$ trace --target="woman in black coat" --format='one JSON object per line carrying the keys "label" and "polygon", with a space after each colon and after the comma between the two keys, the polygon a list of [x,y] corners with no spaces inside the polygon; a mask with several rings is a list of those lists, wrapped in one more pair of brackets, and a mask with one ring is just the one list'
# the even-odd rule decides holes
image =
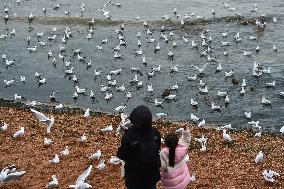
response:
{"label": "woman in black coat", "polygon": [[156,184],[160,179],[160,174],[159,170],[160,166],[160,161],[159,152],[161,144],[161,139],[160,134],[158,130],[152,127],[152,115],[148,107],[142,105],[134,108],[130,115],[130,120],[132,125],[124,134],[121,140],[121,144],[118,150],[117,155],[120,159],[125,161],[125,184],[128,189],[156,189]]}

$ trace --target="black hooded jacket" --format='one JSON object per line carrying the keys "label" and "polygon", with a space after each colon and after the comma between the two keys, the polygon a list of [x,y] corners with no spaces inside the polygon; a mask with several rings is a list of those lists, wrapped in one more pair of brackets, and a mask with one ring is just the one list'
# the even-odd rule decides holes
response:
{"label": "black hooded jacket", "polygon": [[[128,187],[147,187],[155,185],[160,179],[160,174],[159,170],[160,166],[160,161],[159,152],[161,144],[161,139],[160,134],[158,130],[152,127],[152,115],[148,107],[144,106],[139,106],[134,109],[130,115],[130,120],[133,125],[126,131],[121,140],[121,144],[118,149],[117,156],[121,159],[125,161],[125,185]],[[141,154],[140,144],[145,144],[145,140],[148,145],[148,144],[155,146],[148,151],[144,150],[142,155]],[[144,159],[149,157],[149,161],[139,161],[141,156],[143,156]]]}

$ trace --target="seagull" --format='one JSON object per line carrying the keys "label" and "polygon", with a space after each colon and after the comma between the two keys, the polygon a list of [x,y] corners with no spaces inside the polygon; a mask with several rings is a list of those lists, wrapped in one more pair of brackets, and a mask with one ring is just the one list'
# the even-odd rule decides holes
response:
{"label": "seagull", "polygon": [[275,87],[276,83],[276,81],[272,81],[274,82],[269,82],[265,83],[266,87]]}
{"label": "seagull", "polygon": [[211,110],[214,111],[220,111],[220,109],[221,107],[214,104],[216,103],[212,102],[211,103]]}
{"label": "seagull", "polygon": [[30,109],[39,121],[47,125],[47,133],[49,134],[51,131],[51,127],[53,126],[54,122],[54,118],[52,115],[50,118],[44,115],[44,114],[33,109]]}
{"label": "seagull", "polygon": [[255,162],[256,164],[262,162],[264,158],[264,155],[262,151],[258,151],[260,152],[256,155],[255,160]]}
{"label": "seagull", "polygon": [[206,126],[205,125],[206,123],[204,118],[203,120],[202,118],[202,121],[198,123],[198,127]]}
{"label": "seagull", "polygon": [[245,116],[247,119],[251,119],[252,112],[245,112]]}
{"label": "seagull", "polygon": [[261,100],[262,104],[267,105],[271,105],[271,102],[268,100],[263,96],[262,98],[262,102]]}
{"label": "seagull", "polygon": [[195,81],[197,79],[197,75],[193,75],[195,76],[186,76],[187,80],[190,81]]}
{"label": "seagull", "polygon": [[199,118],[193,114],[191,114],[190,119],[195,122],[200,120],[199,119]]}
{"label": "seagull", "polygon": [[105,132],[111,132],[113,130],[113,126],[112,125],[108,125],[108,126],[102,129],[100,129],[100,131]]}
{"label": "seagull", "polygon": [[167,113],[159,112],[161,113],[156,113],[156,117],[159,118],[161,118],[168,115]]}
{"label": "seagull", "polygon": [[201,138],[195,138],[195,141],[199,143],[200,143],[201,147],[200,151],[206,151],[206,146],[208,138],[205,138],[203,134]]}
{"label": "seagull", "polygon": [[160,101],[157,101],[159,100],[155,98],[154,104],[156,105],[154,106],[162,106],[160,105],[164,102]]}
{"label": "seagull", "polygon": [[91,109],[87,108],[83,116],[85,117],[83,118],[88,118],[90,115],[90,110]]}
{"label": "seagull", "polygon": [[224,97],[228,95],[228,92],[226,92],[218,91],[217,94],[219,96]]}
{"label": "seagull", "polygon": [[89,158],[89,159],[94,160],[99,159],[101,156],[102,155],[101,150],[97,150],[97,152],[90,155]]}
{"label": "seagull", "polygon": [[223,129],[223,138],[225,142],[231,142],[232,140],[229,134],[227,134],[225,129]]}
{"label": "seagull", "polygon": [[16,167],[14,163],[13,165],[7,167],[3,169],[2,170],[0,174],[0,183],[12,181],[10,180],[16,180],[22,177],[26,172],[27,171],[16,171]]}
{"label": "seagull", "polygon": [[63,156],[68,156],[70,152],[69,151],[68,146],[66,146],[64,150],[60,151],[60,154]]}
{"label": "seagull", "polygon": [[272,177],[277,176],[279,177],[280,176],[279,173],[276,172],[271,170],[264,170],[262,173],[262,174],[264,178],[267,182],[273,182],[271,183],[275,182],[275,179]]}
{"label": "seagull", "polygon": [[0,130],[5,131],[8,129],[8,125],[9,124],[5,123],[0,127]]}
{"label": "seagull", "polygon": [[198,102],[197,102],[192,99],[191,100],[191,105],[193,106],[197,106],[198,104]]}
{"label": "seagull", "polygon": [[69,188],[81,189],[85,189],[93,187],[90,184],[86,183],[85,182],[86,179],[89,175],[92,169],[92,165],[89,165],[78,178],[77,177],[76,184],[74,185],[69,185]]}
{"label": "seagull", "polygon": [[16,132],[13,136],[15,138],[19,138],[23,136],[24,134],[25,128],[24,127],[20,127],[22,128]]}
{"label": "seagull", "polygon": [[283,125],[280,129],[280,133],[283,134],[284,134],[284,127]]}
{"label": "seagull", "polygon": [[46,138],[44,138],[44,146],[48,146],[52,144],[54,142],[50,139]]}
{"label": "seagull", "polygon": [[113,165],[117,165],[121,163],[122,162],[119,158],[115,156],[111,156],[110,160],[109,158],[109,163]]}
{"label": "seagull", "polygon": [[81,139],[77,139],[81,142],[86,142],[87,138],[84,132],[83,135],[79,138]]}
{"label": "seagull", "polygon": [[101,170],[105,168],[105,164],[104,161],[106,160],[100,160],[100,162],[97,166],[96,168],[100,171]]}
{"label": "seagull", "polygon": [[52,175],[52,180],[48,183],[47,188],[56,188],[58,185],[59,184],[57,179],[56,176],[57,175]]}
{"label": "seagull", "polygon": [[124,112],[124,110],[126,107],[126,105],[122,105],[117,107],[114,109],[114,112],[119,112],[120,114],[123,110]]}
{"label": "seagull", "polygon": [[60,161],[58,154],[55,154],[54,158],[51,160],[49,160],[49,163],[54,164],[58,164]]}

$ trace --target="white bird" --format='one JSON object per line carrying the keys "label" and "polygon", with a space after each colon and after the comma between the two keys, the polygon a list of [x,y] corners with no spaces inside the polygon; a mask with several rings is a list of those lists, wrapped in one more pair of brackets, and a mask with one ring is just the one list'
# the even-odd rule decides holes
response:
{"label": "white bird", "polygon": [[50,139],[46,138],[44,138],[44,146],[48,146],[52,144],[54,142]]}
{"label": "white bird", "polygon": [[26,172],[27,171],[16,171],[16,167],[14,163],[13,165],[7,167],[3,169],[2,170],[0,174],[0,183],[7,182],[21,178]]}
{"label": "white bird", "polygon": [[106,99],[104,100],[109,100],[113,98],[113,94],[111,93],[106,93],[104,98]]}
{"label": "white bird", "polygon": [[197,79],[197,75],[193,75],[195,76],[186,76],[187,80],[190,81],[195,81]]}
{"label": "white bird", "polygon": [[154,90],[152,85],[147,85],[147,88],[148,92],[153,92]]}
{"label": "white bird", "polygon": [[152,71],[156,72],[160,72],[161,70],[161,65],[160,65],[157,67],[152,68]]}
{"label": "white bird", "polygon": [[58,104],[60,105],[55,106],[55,109],[62,109],[63,108],[63,104]]}
{"label": "white bird", "polygon": [[78,140],[81,142],[86,142],[87,138],[87,137],[84,132],[83,134]]}
{"label": "white bird", "polygon": [[100,129],[102,132],[109,132],[113,131],[113,126],[112,125],[113,124],[107,126],[107,127]]}
{"label": "white bird", "polygon": [[276,45],[273,45],[273,51],[277,52],[278,49]]}
{"label": "white bird", "polygon": [[68,156],[70,152],[68,148],[68,146],[66,146],[64,150],[60,151],[60,154],[63,156]]}
{"label": "white bird", "polygon": [[280,133],[283,134],[284,134],[284,127],[283,125],[280,129]]}
{"label": "white bird", "polygon": [[47,188],[56,188],[57,187],[59,183],[56,177],[56,175],[52,175],[52,180],[48,183]]}
{"label": "white bird", "polygon": [[231,142],[232,140],[229,134],[227,134],[225,129],[223,129],[223,140],[226,142]]}
{"label": "white bird", "polygon": [[177,96],[173,94],[169,94],[171,95],[165,96],[165,99],[172,100],[174,100],[176,97]]}
{"label": "white bird", "polygon": [[270,105],[272,103],[268,100],[263,96],[262,98],[262,102],[261,100],[262,104],[266,105]]}
{"label": "white bird", "polygon": [[168,115],[167,113],[159,112],[161,113],[156,113],[156,116],[159,118],[161,118]]}
{"label": "white bird", "polygon": [[24,76],[20,76],[20,80],[21,82],[25,82],[26,78]]}
{"label": "white bird", "polygon": [[90,184],[86,183],[85,182],[86,179],[89,175],[92,169],[92,165],[89,165],[78,178],[77,177],[76,184],[74,185],[69,185],[69,188],[81,189],[85,189],[93,187]]}
{"label": "white bird", "polygon": [[231,77],[233,74],[233,70],[232,70],[228,72],[225,72],[225,77]]}
{"label": "white bird", "polygon": [[24,134],[25,128],[24,127],[20,127],[22,128],[16,132],[13,136],[15,138],[19,138],[23,136]]}
{"label": "white bird", "polygon": [[101,156],[102,155],[101,150],[97,150],[97,152],[90,155],[89,158],[89,159],[94,160],[99,159]]}
{"label": "white bird", "polygon": [[60,161],[58,154],[55,154],[54,158],[51,160],[49,160],[49,163],[54,164],[58,164]]}
{"label": "white bird", "polygon": [[91,109],[87,108],[83,116],[85,117],[83,118],[86,118],[90,116],[90,110]]}
{"label": "white bird", "polygon": [[229,92],[226,92],[218,91],[217,94],[219,96],[224,97],[229,94],[227,93]]}
{"label": "white bird", "polygon": [[211,103],[211,109],[212,111],[216,111],[220,110],[221,107],[214,104],[216,103],[212,102]]}
{"label": "white bird", "polygon": [[126,107],[126,105],[122,105],[117,107],[114,109],[114,112],[120,112],[121,114],[122,110],[123,112]]}
{"label": "white bird", "polygon": [[261,131],[260,131],[254,134],[256,135],[253,136],[260,138],[261,136]]}
{"label": "white bird", "polygon": [[241,87],[246,87],[247,83],[246,85],[246,80],[244,78],[242,81]]}
{"label": "white bird", "polygon": [[199,118],[193,114],[191,114],[190,119],[195,122],[200,120],[199,119]]}
{"label": "white bird", "polygon": [[264,155],[262,151],[258,151],[260,152],[256,155],[255,159],[255,163],[259,163],[263,161],[264,157]]}
{"label": "white bird", "polygon": [[128,91],[126,95],[126,96],[128,99],[133,97],[132,96],[132,95],[130,91]]}
{"label": "white bird", "polygon": [[86,93],[86,89],[80,88],[77,86],[76,87],[76,92],[79,94],[85,94]]}
{"label": "white bird", "polygon": [[204,118],[203,120],[202,118],[202,121],[198,123],[198,127],[206,126],[205,125],[206,123]]}
{"label": "white bird", "polygon": [[38,120],[43,123],[47,125],[47,133],[49,134],[51,131],[51,127],[53,126],[54,122],[55,121],[53,116],[50,117],[50,118],[44,115],[44,114],[33,109],[30,109]]}
{"label": "white bird", "polygon": [[226,95],[225,98],[225,103],[229,103],[230,101],[230,99],[228,95]]}
{"label": "white bird", "polygon": [[276,85],[276,81],[272,81],[274,82],[268,82],[265,84],[267,88],[268,87],[275,87]]}
{"label": "white bird", "polygon": [[97,166],[96,168],[100,171],[104,169],[105,167],[105,162],[104,164],[105,160],[100,160],[100,162]]}
{"label": "white bird", "polygon": [[175,85],[171,86],[170,89],[173,90],[178,90],[179,87],[176,81]]}
{"label": "white bird", "polygon": [[114,156],[111,156],[110,160],[109,158],[109,163],[113,165],[117,165],[121,163],[121,161],[118,157]]}
{"label": "white bird", "polygon": [[157,101],[159,100],[155,98],[154,102],[155,106],[162,106],[160,105],[164,102],[160,101]]}
{"label": "white bird", "polygon": [[201,147],[200,151],[204,152],[205,150],[206,152],[206,146],[208,138],[205,138],[203,134],[201,138],[195,138],[195,141],[199,143],[200,143]]}
{"label": "white bird", "polygon": [[193,106],[197,106],[198,104],[198,102],[197,102],[192,99],[191,100],[191,105]]}
{"label": "white bird", "polygon": [[266,68],[268,69],[264,69],[260,70],[261,73],[270,74],[271,74],[271,67]]}
{"label": "white bird", "polygon": [[219,64],[216,69],[217,72],[222,70],[222,63],[219,63]]}
{"label": "white bird", "polygon": [[279,178],[280,174],[274,171],[270,170],[264,170],[262,173],[262,174],[264,178],[267,182],[273,182],[271,183],[275,182],[275,179],[272,177],[277,176],[278,176]]}
{"label": "white bird", "polygon": [[251,56],[253,54],[251,53],[253,52],[244,50],[243,52],[244,56]]}
{"label": "white bird", "polygon": [[246,93],[245,89],[246,88],[242,87],[241,88],[240,94],[243,95]]}
{"label": "white bird", "polygon": [[3,123],[3,124],[0,128],[0,130],[5,131],[8,129],[8,124],[7,123]]}
{"label": "white bird", "polygon": [[199,88],[199,91],[202,93],[208,93],[208,89],[206,85],[204,88]]}
{"label": "white bird", "polygon": [[247,119],[251,119],[252,112],[245,112],[245,116]]}

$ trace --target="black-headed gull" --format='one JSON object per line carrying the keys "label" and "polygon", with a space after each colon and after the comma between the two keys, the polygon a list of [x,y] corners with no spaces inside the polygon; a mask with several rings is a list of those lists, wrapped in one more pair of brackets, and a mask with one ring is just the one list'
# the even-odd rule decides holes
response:
{"label": "black-headed gull", "polygon": [[33,109],[30,109],[34,114],[39,121],[47,125],[47,133],[49,134],[51,131],[51,127],[53,126],[54,122],[54,118],[52,115],[50,118],[44,115],[44,114]]}

